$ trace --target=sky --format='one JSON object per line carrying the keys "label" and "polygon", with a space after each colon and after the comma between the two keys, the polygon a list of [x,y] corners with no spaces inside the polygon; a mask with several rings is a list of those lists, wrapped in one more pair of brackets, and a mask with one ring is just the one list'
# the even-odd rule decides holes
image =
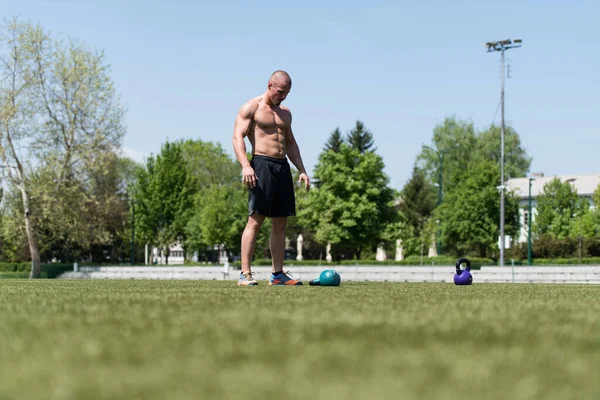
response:
{"label": "sky", "polygon": [[600,113],[600,54],[598,50],[600,1],[461,1],[312,1],[142,1],[60,1],[0,0],[0,16],[41,24],[55,38],[77,38],[93,49],[104,50],[121,103],[127,108],[123,152],[141,163],[148,155],[158,153],[165,140],[196,139],[218,143],[234,158],[231,142],[235,117],[242,103],[264,92],[271,72],[284,68],[293,78],[293,88],[284,104],[293,112],[293,129],[307,170],[311,175],[326,141],[337,126],[345,133],[360,119],[373,134],[377,153],[383,157],[392,188],[401,189],[410,177],[414,162],[423,145],[431,144],[433,128],[449,116],[472,122],[479,131],[500,122],[500,53],[487,53],[484,42],[508,39],[523,39],[523,47],[505,52],[512,76],[506,82],[506,122],[516,129],[528,154],[533,158],[531,171],[550,175],[599,173],[600,130],[596,118]]}

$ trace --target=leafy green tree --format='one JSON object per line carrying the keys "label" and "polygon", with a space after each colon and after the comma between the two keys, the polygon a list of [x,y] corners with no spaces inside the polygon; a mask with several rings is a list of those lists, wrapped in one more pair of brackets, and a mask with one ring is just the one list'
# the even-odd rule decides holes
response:
{"label": "leafy green tree", "polygon": [[241,175],[239,165],[227,154],[219,143],[206,142],[199,140],[186,140],[180,142],[181,146],[183,159],[185,163],[189,174],[192,187],[195,192],[200,191],[212,185],[217,185],[239,183]]}
{"label": "leafy green tree", "polygon": [[[86,173],[103,153],[117,153],[124,131],[122,120],[125,111],[120,105],[102,52],[89,50],[86,46],[75,40],[64,42],[54,40],[40,27],[13,19],[0,26],[0,86],[0,161],[4,166],[2,172],[9,182],[20,194],[24,229],[26,234],[32,266],[30,278],[39,278],[41,269],[37,220],[42,217],[33,200],[36,178],[43,175],[49,178],[53,191],[44,194],[50,198],[65,199],[61,194],[66,192],[76,196],[80,196]],[[80,219],[82,214],[75,216],[76,210],[69,213]],[[61,204],[62,209],[70,209]]]}
{"label": "leafy green tree", "polygon": [[600,210],[600,185],[598,185],[598,186],[595,190],[592,198],[594,203],[594,205],[596,210]]}
{"label": "leafy green tree", "polygon": [[[444,249],[453,253],[458,256],[462,256],[472,253],[482,257],[492,257],[498,248],[500,205],[500,197],[495,185],[489,183],[498,181],[500,173],[498,165],[491,160],[471,164],[460,179],[461,186],[447,193],[442,204],[436,211],[436,217],[442,224],[442,238]],[[507,235],[515,237],[519,229],[518,208],[518,199],[513,193],[507,193],[505,197],[505,231]]]}
{"label": "leafy green tree", "polygon": [[[78,180],[71,177],[61,184],[58,193],[54,192],[54,173],[45,169],[38,169],[35,174],[35,184],[32,190],[34,197],[33,202],[39,211],[36,222],[45,246],[51,245],[55,248],[65,248],[65,261],[69,258],[79,258],[90,261],[96,258],[106,260],[107,255],[112,260],[118,260],[122,255],[118,250],[127,222],[129,209],[127,188],[123,183],[123,162],[115,153],[107,152],[96,156],[93,163],[87,163],[80,170]],[[87,218],[80,218],[83,214]],[[70,257],[66,257],[67,250]]]}
{"label": "leafy green tree", "polygon": [[591,211],[588,199],[584,198],[580,198],[578,201],[577,207],[571,224],[569,236],[573,238],[592,238],[596,236],[597,232],[596,216],[594,212]]}
{"label": "leafy green tree", "polygon": [[[530,168],[532,159],[521,145],[520,137],[513,127],[507,126],[505,129],[505,179],[520,177],[525,177]],[[476,155],[479,160],[492,160],[500,165],[501,151],[501,131],[500,127],[496,125],[492,125],[486,130],[478,134],[477,138]]]}
{"label": "leafy green tree", "polygon": [[21,195],[15,188],[10,188],[3,197],[1,212],[1,225],[0,238],[2,253],[1,257],[2,261],[15,262],[20,262],[29,258],[29,250],[27,241],[27,237],[23,223],[23,212],[21,199]]}
{"label": "leafy green tree", "polygon": [[147,242],[137,231],[137,219],[136,215],[138,212],[135,195],[135,191],[138,185],[137,180],[141,170],[145,168],[144,164],[141,164],[127,157],[120,157],[118,161],[119,183],[119,191],[123,194],[123,198],[127,203],[127,214],[125,220],[122,221],[123,227],[118,238],[115,241],[112,250],[114,254],[121,254],[126,259],[130,260],[132,250],[135,250],[133,262],[144,259],[145,252],[144,248]]}
{"label": "leafy green tree", "polygon": [[363,122],[357,120],[353,129],[350,130],[348,134],[347,141],[349,145],[360,153],[364,153],[368,151],[375,151],[372,148],[374,144],[373,134],[364,126]]}
{"label": "leafy green tree", "polygon": [[344,141],[344,139],[338,126],[331,134],[325,146],[324,151],[328,151],[330,150],[335,152],[339,152],[341,147],[341,145]]}
{"label": "leafy green tree", "polygon": [[[482,132],[476,132],[472,122],[463,121],[451,116],[435,127],[431,146],[424,146],[417,159],[430,181],[439,185],[438,189],[441,193],[442,206],[453,193],[452,201],[458,203],[457,196],[464,192],[465,187],[478,187],[491,198],[500,197],[496,189],[500,183],[500,129],[494,125]],[[450,225],[469,226],[468,222],[461,223],[455,220],[445,221],[455,211],[464,216],[466,210],[454,209],[451,203],[435,214],[440,225],[434,229],[436,236],[442,235],[443,249],[463,254],[467,247],[481,254],[493,252],[498,235],[492,236],[492,223],[499,227],[499,219],[494,208],[488,205],[482,209],[490,213],[483,215],[478,213],[471,217],[479,219],[481,223],[478,228],[482,235],[482,241],[468,240],[466,231],[459,235],[453,227],[449,232],[444,232]],[[507,127],[505,131],[505,178],[525,175],[529,168],[531,159],[522,148],[518,134],[513,128]],[[472,181],[483,174],[482,165],[493,169],[489,171],[490,180]],[[506,211],[505,232],[509,232],[508,222],[512,217]],[[489,225],[484,229],[484,221],[488,221]],[[471,170],[474,176],[464,173]],[[505,206],[509,203],[507,199]]]}
{"label": "leafy green tree", "polygon": [[339,153],[329,151],[321,153],[314,175],[319,184],[308,193],[306,198],[300,200],[298,218],[300,224],[315,232],[315,240],[321,244],[332,243],[338,251],[346,250],[359,259],[363,250],[373,249],[378,245],[395,239],[400,233],[394,229],[385,229],[389,224],[399,224],[399,216],[394,207],[394,202],[397,197],[395,191],[387,186],[389,180],[383,171],[384,166],[383,159],[373,152],[368,151],[363,153],[351,146],[342,143]]}
{"label": "leafy green tree", "polygon": [[533,224],[533,232],[538,235],[548,235],[552,237],[559,238],[569,237],[572,231],[573,220],[576,216],[578,210],[582,210],[586,208],[581,206],[576,191],[570,183],[566,182],[562,182],[557,177],[549,182],[544,186],[542,194],[537,198],[537,212]]}
{"label": "leafy green tree", "polygon": [[194,194],[194,205],[190,211],[189,220],[186,225],[186,239],[184,244],[187,252],[202,252],[217,245],[224,245],[228,251],[239,251],[241,236],[247,220],[247,193],[243,188],[240,182],[240,166],[223,149],[220,144],[198,140],[188,140],[182,142],[183,156],[191,180],[192,190]]}
{"label": "leafy green tree", "polygon": [[200,251],[206,248],[212,248],[216,245],[223,245],[226,250],[233,251],[239,251],[242,233],[247,221],[248,212],[247,203],[247,191],[242,188],[241,183],[233,185],[221,185],[215,184],[195,196],[195,211],[186,226],[186,247],[191,250]]}
{"label": "leafy green tree", "polygon": [[[416,254],[420,246],[423,231],[427,223],[437,204],[436,188],[428,181],[424,172],[415,165],[411,177],[402,190],[400,199],[399,210],[405,220],[407,225],[410,229],[404,229],[402,237],[403,242],[403,246],[407,254]],[[431,234],[428,240],[430,240]]]}
{"label": "leafy green tree", "polygon": [[444,193],[453,189],[461,183],[459,178],[464,170],[474,159],[474,151],[477,145],[477,139],[473,123],[459,120],[455,117],[446,118],[446,119],[434,128],[432,142],[431,146],[423,146],[421,153],[417,157],[417,162],[419,166],[426,174],[431,182],[439,184],[441,180]]}
{"label": "leafy green tree", "polygon": [[[417,160],[432,182],[440,184],[440,178],[444,193],[462,184],[460,178],[464,176],[463,171],[472,163],[490,160],[500,164],[501,140],[499,127],[493,125],[486,130],[478,133],[475,129],[472,122],[463,121],[451,116],[435,127],[431,146],[424,146]],[[509,125],[505,130],[505,178],[525,176],[530,167],[531,159],[521,145],[519,134]],[[497,187],[500,183],[500,178],[494,183]]]}
{"label": "leafy green tree", "polygon": [[160,153],[147,159],[145,168],[138,172],[138,183],[135,191],[135,195],[138,212],[136,216],[140,234],[148,243],[157,245],[164,250],[168,258],[168,248],[176,242],[185,240],[185,229],[193,204],[193,192],[190,177],[185,163],[181,162],[183,154],[181,143],[174,143],[166,142],[161,148]]}
{"label": "leafy green tree", "polygon": [[595,226],[596,226],[596,234],[597,236],[600,232],[600,184],[595,190],[593,195],[592,198],[594,205],[594,209],[592,213]]}

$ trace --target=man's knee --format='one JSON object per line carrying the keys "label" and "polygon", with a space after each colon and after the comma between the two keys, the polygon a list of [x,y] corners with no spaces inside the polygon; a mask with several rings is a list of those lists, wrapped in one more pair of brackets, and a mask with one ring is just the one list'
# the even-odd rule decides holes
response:
{"label": "man's knee", "polygon": [[265,216],[258,214],[253,214],[248,218],[247,228],[255,233],[259,231],[265,219]]}
{"label": "man's knee", "polygon": [[276,218],[272,218],[272,231],[277,232],[284,232],[286,228],[287,222],[287,218],[283,217],[278,217]]}

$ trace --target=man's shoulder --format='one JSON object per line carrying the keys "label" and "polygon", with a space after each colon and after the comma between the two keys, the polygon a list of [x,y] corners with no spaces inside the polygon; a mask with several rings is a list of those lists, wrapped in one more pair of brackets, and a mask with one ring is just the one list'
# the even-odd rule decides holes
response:
{"label": "man's shoulder", "polygon": [[259,96],[248,100],[245,104],[244,103],[240,109],[240,114],[245,117],[249,118],[252,117],[258,108],[261,100],[261,96]]}
{"label": "man's shoulder", "polygon": [[283,106],[279,106],[281,110],[289,114],[290,116],[291,114],[291,110],[287,107]]}

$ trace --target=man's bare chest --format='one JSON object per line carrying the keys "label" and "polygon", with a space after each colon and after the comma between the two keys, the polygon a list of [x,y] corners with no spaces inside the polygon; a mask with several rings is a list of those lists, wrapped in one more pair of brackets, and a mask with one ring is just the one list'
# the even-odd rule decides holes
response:
{"label": "man's bare chest", "polygon": [[255,112],[254,117],[254,122],[256,126],[263,130],[268,131],[272,131],[273,129],[284,130],[290,125],[289,115],[286,111],[279,109],[272,109],[268,107],[259,107],[259,109]]}

